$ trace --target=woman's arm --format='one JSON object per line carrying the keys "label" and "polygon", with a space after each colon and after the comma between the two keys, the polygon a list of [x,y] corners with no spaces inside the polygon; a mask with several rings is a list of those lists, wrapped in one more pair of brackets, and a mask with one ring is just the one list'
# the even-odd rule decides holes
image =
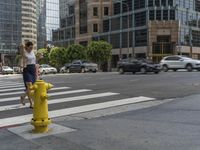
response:
{"label": "woman's arm", "polygon": [[26,66],[26,60],[24,50],[24,46],[22,43],[20,46],[20,57],[21,55],[20,62],[20,66],[21,68],[25,68]]}

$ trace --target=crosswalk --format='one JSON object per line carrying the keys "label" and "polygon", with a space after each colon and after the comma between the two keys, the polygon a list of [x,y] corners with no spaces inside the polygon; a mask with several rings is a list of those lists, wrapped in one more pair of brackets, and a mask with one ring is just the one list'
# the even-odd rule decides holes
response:
{"label": "crosswalk", "polygon": [[[104,91],[102,92],[90,89],[74,89],[68,86],[56,87],[50,90],[48,94],[49,96],[48,105],[49,103],[49,117],[52,118],[64,116],[81,113],[98,110],[103,109],[136,103],[141,102],[154,100],[154,98],[145,97],[141,96],[137,97],[124,97],[119,93],[114,92],[110,91]],[[20,104],[20,100],[19,99],[20,95],[24,93],[24,87],[23,83],[7,81],[2,80],[0,83],[0,127],[6,127],[26,123],[31,121],[32,115],[32,111],[29,107],[29,104],[24,105]]]}

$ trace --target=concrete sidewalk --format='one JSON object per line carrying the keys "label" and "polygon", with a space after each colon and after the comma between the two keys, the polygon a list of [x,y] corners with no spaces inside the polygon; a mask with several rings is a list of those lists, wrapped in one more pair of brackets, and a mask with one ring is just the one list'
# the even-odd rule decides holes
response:
{"label": "concrete sidewalk", "polygon": [[[91,119],[87,119],[85,115],[76,115],[69,117],[64,117],[55,119],[55,128],[61,127],[61,130],[58,130],[57,134],[52,135],[50,134],[40,138],[34,137],[23,138],[13,133],[16,129],[15,127],[7,129],[0,129],[0,150],[64,150],[68,149],[69,150],[200,150],[200,141],[199,143],[200,136],[200,94],[191,96],[179,99],[160,105],[144,109],[136,110],[104,117],[95,118]],[[30,127],[25,125],[24,128]]]}

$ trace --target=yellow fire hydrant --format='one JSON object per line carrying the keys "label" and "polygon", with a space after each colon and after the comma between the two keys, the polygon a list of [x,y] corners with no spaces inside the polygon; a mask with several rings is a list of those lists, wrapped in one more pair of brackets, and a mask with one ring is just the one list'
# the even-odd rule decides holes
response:
{"label": "yellow fire hydrant", "polygon": [[48,126],[51,122],[51,120],[48,116],[48,104],[47,102],[48,98],[47,91],[53,87],[53,85],[49,83],[46,83],[42,80],[37,80],[34,84],[30,86],[31,94],[34,101],[33,117],[31,121],[31,124],[35,127],[33,131],[35,133],[41,133],[48,132]]}

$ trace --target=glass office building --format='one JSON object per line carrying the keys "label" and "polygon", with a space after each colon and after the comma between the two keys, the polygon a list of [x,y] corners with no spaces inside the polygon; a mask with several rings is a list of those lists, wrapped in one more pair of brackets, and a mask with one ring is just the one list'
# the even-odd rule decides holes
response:
{"label": "glass office building", "polygon": [[77,0],[60,0],[60,8],[59,12],[60,18],[60,27],[56,30],[53,31],[53,43],[57,46],[63,46],[67,47],[69,45],[74,43],[75,35],[75,8]]}
{"label": "glass office building", "polygon": [[39,6],[40,10],[38,11],[40,11],[38,23],[38,48],[46,47],[47,44],[51,44],[52,40],[52,30],[59,28],[59,0],[40,0]]}
{"label": "glass office building", "polygon": [[13,55],[17,52],[17,48],[18,46],[21,42],[21,1],[19,0],[1,0],[0,3],[0,53],[1,57],[0,58],[0,62],[3,61],[3,55],[8,55],[12,56]]}
{"label": "glass office building", "polygon": [[200,1],[196,0],[113,0],[113,11],[111,16],[104,18],[103,23],[103,33],[98,34],[93,37],[94,40],[105,40],[109,42],[113,45],[113,65],[121,58],[125,58],[128,56],[134,55],[136,57],[147,57],[153,59],[156,63],[165,56],[174,54],[178,54],[189,55],[194,58],[200,58]]}

